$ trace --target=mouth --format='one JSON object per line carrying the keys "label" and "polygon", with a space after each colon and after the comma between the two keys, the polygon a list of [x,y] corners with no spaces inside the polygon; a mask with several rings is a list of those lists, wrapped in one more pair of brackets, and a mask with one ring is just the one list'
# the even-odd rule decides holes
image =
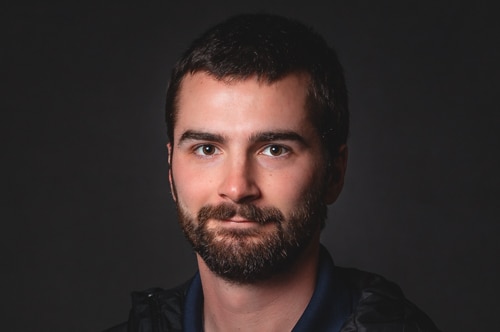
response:
{"label": "mouth", "polygon": [[216,206],[212,206],[208,205],[201,208],[198,214],[198,221],[202,224],[206,224],[210,227],[245,228],[266,228],[283,222],[284,218],[282,213],[278,209],[270,207],[259,208],[253,205],[242,205],[234,206],[227,204],[221,204]]}
{"label": "mouth", "polygon": [[240,223],[256,223],[256,221],[250,220],[242,217],[236,216],[234,217],[222,220],[223,222]]}
{"label": "mouth", "polygon": [[251,220],[243,218],[235,217],[227,219],[219,220],[222,225],[225,226],[243,226],[260,225],[258,222]]}
{"label": "mouth", "polygon": [[220,229],[233,230],[251,230],[264,229],[268,227],[267,225],[263,225],[259,222],[241,217],[236,216],[231,218],[223,219],[216,219],[212,221],[212,227],[219,227]]}

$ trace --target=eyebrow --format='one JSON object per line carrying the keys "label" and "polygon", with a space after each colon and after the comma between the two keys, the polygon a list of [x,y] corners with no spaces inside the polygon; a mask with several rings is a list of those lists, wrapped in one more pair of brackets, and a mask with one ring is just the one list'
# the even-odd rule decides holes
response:
{"label": "eyebrow", "polygon": [[[305,139],[299,134],[293,131],[281,130],[277,131],[268,131],[255,133],[250,136],[249,141],[253,143],[263,142],[282,141],[294,141],[307,146]],[[188,130],[183,133],[179,141],[179,145],[183,142],[188,140],[207,141],[219,143],[224,143],[226,140],[225,136],[218,134],[211,133],[200,131]]]}
{"label": "eyebrow", "polygon": [[223,143],[225,140],[224,136],[217,134],[191,130],[187,130],[187,131],[183,133],[179,140],[179,144],[187,140],[191,140],[208,141],[219,143]]}
{"label": "eyebrow", "polygon": [[294,141],[306,145],[306,140],[299,134],[293,131],[288,131],[271,131],[256,133],[250,137],[250,141],[255,142],[261,142],[282,141]]}

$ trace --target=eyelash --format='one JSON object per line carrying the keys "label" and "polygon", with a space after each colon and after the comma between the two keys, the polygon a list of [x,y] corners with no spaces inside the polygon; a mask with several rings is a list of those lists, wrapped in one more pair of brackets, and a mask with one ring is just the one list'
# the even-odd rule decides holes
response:
{"label": "eyelash", "polygon": [[[196,155],[202,157],[211,157],[216,154],[219,154],[221,150],[214,145],[212,144],[202,144],[194,147],[193,152]],[[214,152],[209,154],[207,154],[202,150],[205,148],[210,148],[214,149]]]}
{"label": "eyelash", "polygon": [[[276,144],[271,144],[269,145],[268,145],[261,150],[260,154],[261,154],[272,157],[283,157],[291,153],[291,152],[290,148],[287,147],[282,145]],[[280,149],[279,154],[280,155],[275,155],[271,152],[270,152],[272,148],[276,148]],[[269,153],[263,153],[267,150],[269,150]]]}
{"label": "eyelash", "polygon": [[[270,157],[274,157],[276,158],[281,157],[285,157],[291,153],[291,148],[278,144],[269,144],[260,150],[258,154],[264,155]],[[194,147],[193,152],[196,156],[203,157],[211,157],[215,155],[222,153],[219,148],[212,144],[202,144]],[[279,148],[279,154],[275,155],[270,150],[274,148]],[[211,153],[207,153],[203,150],[207,148],[215,150]],[[265,151],[269,150],[269,152]]]}

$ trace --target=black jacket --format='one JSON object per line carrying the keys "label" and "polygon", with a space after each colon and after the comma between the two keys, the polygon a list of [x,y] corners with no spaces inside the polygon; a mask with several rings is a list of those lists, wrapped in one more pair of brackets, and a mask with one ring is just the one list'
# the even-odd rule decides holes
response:
{"label": "black jacket", "polygon": [[[365,272],[354,269],[335,267],[335,273],[348,286],[351,299],[351,312],[339,332],[365,331],[376,332],[433,332],[438,330],[429,317],[406,299],[398,286],[375,274]],[[180,286],[169,290],[153,289],[142,292],[134,292],[132,296],[133,306],[130,312],[129,321],[108,330],[105,332],[178,332],[183,331],[182,327],[184,303],[190,281]],[[310,332],[322,332],[314,330]]]}

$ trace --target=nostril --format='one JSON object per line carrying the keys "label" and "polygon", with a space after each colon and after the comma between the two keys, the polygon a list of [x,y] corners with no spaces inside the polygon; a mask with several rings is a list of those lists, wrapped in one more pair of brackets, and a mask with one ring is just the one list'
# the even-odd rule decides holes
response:
{"label": "nostril", "polygon": [[260,196],[260,191],[256,183],[250,179],[241,177],[237,178],[232,177],[225,180],[219,189],[219,195],[225,199],[227,199],[235,203],[246,203],[252,201],[256,199]]}
{"label": "nostril", "polygon": [[254,166],[251,155],[249,155],[247,150],[232,150],[233,153],[228,153],[225,165],[221,171],[223,171],[220,180],[220,187],[218,188],[218,192],[221,197],[234,203],[250,202],[260,197],[260,192],[255,172],[258,171]]}

